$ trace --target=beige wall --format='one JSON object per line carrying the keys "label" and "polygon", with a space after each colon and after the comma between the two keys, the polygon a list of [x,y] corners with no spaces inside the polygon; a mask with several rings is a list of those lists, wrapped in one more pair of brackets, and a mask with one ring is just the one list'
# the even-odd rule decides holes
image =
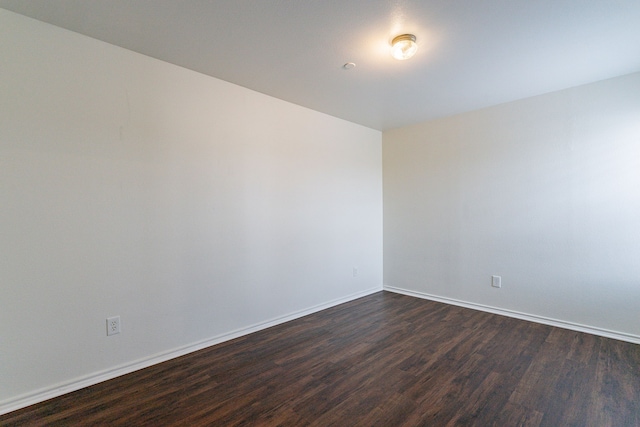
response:
{"label": "beige wall", "polygon": [[[603,332],[612,331],[640,343],[640,170],[640,74],[634,74],[383,133],[384,219],[384,285],[454,302],[508,310],[516,314],[530,314],[542,320],[556,319],[571,326],[586,326]],[[503,288],[491,288],[491,275],[501,275]]]}
{"label": "beige wall", "polygon": [[[0,10],[0,370],[0,410],[56,393],[60,386],[84,384],[165,356],[328,305],[382,288],[382,216],[381,133],[42,23]],[[105,318],[120,314],[123,333],[107,338]]]}

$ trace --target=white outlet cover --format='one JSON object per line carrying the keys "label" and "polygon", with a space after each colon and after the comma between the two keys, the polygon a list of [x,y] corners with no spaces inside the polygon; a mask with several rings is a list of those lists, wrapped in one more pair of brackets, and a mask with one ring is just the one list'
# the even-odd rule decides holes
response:
{"label": "white outlet cover", "polygon": [[497,288],[501,288],[501,276],[492,276],[492,279],[491,286]]}
{"label": "white outlet cover", "polygon": [[120,333],[120,316],[114,316],[116,317],[111,317],[106,319],[107,327],[107,336],[115,335]]}

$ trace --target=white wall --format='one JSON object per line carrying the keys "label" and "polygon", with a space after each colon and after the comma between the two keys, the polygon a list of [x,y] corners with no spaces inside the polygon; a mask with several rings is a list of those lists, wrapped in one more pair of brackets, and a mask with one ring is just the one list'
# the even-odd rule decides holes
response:
{"label": "white wall", "polygon": [[[497,308],[559,321],[617,333],[637,342],[640,336],[640,73],[604,81],[383,133],[384,227],[384,285],[390,289],[408,290],[413,294]],[[502,275],[502,289],[491,288],[490,275]]]}
{"label": "white wall", "polygon": [[[55,387],[74,384],[150,358],[255,326],[382,289],[382,208],[381,133],[33,20],[0,9],[0,389],[0,409],[7,410],[61,390]],[[121,315],[122,334],[106,338],[106,316]],[[353,267],[358,266],[359,276],[353,277]]]}

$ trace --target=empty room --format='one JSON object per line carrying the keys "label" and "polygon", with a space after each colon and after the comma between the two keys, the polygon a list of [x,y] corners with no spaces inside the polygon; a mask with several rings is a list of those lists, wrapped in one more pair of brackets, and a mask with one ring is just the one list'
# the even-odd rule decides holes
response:
{"label": "empty room", "polygon": [[636,0],[398,0],[292,1],[270,0],[0,0],[0,426],[104,425],[417,426],[640,426],[640,3]]}

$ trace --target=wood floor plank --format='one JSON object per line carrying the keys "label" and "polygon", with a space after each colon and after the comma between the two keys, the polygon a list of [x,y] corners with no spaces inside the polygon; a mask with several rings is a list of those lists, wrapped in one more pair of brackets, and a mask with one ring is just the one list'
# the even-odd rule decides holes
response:
{"label": "wood floor plank", "polygon": [[628,343],[386,292],[369,296],[89,387],[0,417],[0,426],[198,426],[202,425],[241,426],[546,426],[640,426],[640,346]]}
{"label": "wood floor plank", "polygon": [[592,390],[592,400],[595,404],[592,413],[593,425],[604,426],[640,426],[640,409],[637,404],[640,400],[640,352],[624,343],[600,339],[600,344],[596,369],[596,385]]}

